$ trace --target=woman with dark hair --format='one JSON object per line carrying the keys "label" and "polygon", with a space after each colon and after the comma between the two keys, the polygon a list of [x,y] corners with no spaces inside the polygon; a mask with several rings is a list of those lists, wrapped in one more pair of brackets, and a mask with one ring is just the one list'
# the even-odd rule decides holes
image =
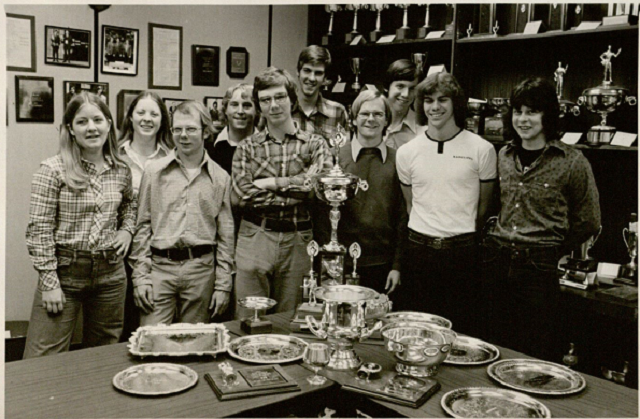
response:
{"label": "woman with dark hair", "polygon": [[484,242],[482,256],[484,299],[487,305],[486,338],[494,342],[542,359],[559,362],[566,347],[559,347],[557,339],[562,335],[562,322],[557,319],[560,289],[557,274],[558,259],[578,247],[598,231],[600,224],[599,198],[590,164],[579,150],[560,141],[558,132],[559,116],[559,105],[555,87],[543,78],[526,79],[514,89],[511,95],[511,106],[505,120],[506,135],[512,141],[500,150],[498,161],[501,209],[496,222]]}
{"label": "woman with dark hair", "polygon": [[108,108],[94,93],[82,92],[74,97],[66,108],[61,129],[59,154],[42,162],[33,179],[26,241],[33,264],[39,275],[27,337],[24,357],[28,358],[68,351],[79,312],[83,311],[83,346],[88,347],[117,343],[122,327],[126,280],[123,259],[129,248],[135,228],[136,205],[131,182],[131,171],[118,155],[113,119]]}

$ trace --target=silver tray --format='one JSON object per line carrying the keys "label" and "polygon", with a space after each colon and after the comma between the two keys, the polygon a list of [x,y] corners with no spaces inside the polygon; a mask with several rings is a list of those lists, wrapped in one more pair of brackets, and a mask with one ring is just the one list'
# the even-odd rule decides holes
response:
{"label": "silver tray", "polygon": [[479,339],[458,335],[457,339],[453,343],[452,348],[447,357],[444,363],[458,365],[479,365],[489,363],[497,360],[500,356],[500,352],[498,348]]}
{"label": "silver tray", "polygon": [[245,336],[234,339],[229,343],[228,350],[229,355],[235,358],[246,362],[262,364],[283,363],[295,361],[301,359],[308,344],[301,339],[294,336],[281,335],[275,334],[262,334]]}
{"label": "silver tray", "polygon": [[215,357],[219,353],[226,351],[230,339],[228,331],[223,324],[206,324],[200,323],[196,324],[178,323],[170,325],[144,326],[137,329],[130,338],[129,350],[133,355],[142,356],[164,356],[211,355]]}
{"label": "silver tray", "polygon": [[118,373],[113,379],[113,384],[117,389],[131,394],[155,396],[175,393],[183,391],[193,386],[197,383],[198,377],[197,373],[186,366],[168,363],[150,363],[133,366]]}
{"label": "silver tray", "polygon": [[554,363],[539,360],[529,359],[509,359],[495,362],[487,368],[487,372],[490,377],[507,387],[535,394],[548,395],[566,395],[576,393],[582,391],[586,386],[586,382],[583,376],[568,368]]}
{"label": "silver tray", "polygon": [[461,388],[445,393],[441,399],[441,406],[451,416],[459,418],[496,418],[500,417],[515,418],[551,418],[551,412],[545,405],[527,395],[510,390],[481,387],[474,387],[470,388]]}

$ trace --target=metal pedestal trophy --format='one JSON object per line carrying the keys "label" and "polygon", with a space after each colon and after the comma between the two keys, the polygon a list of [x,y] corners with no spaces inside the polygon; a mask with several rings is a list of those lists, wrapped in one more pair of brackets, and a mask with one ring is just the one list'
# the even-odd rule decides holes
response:
{"label": "metal pedestal trophy", "polygon": [[482,101],[470,100],[467,104],[467,108],[473,115],[465,120],[465,129],[466,129],[479,135],[484,135],[484,126],[483,122],[482,115],[485,111],[487,106],[487,101]]}
{"label": "metal pedestal trophy", "polygon": [[271,308],[278,303],[274,300],[266,297],[250,296],[238,300],[237,304],[241,307],[248,309],[254,310],[254,316],[252,317],[243,319],[241,323],[241,328],[245,333],[252,334],[257,334],[270,333],[272,330],[272,322],[266,319],[260,318],[258,312],[261,310],[266,310]]}
{"label": "metal pedestal trophy", "polygon": [[341,10],[341,6],[336,4],[326,4],[325,7],[325,11],[330,14],[330,18],[328,32],[327,34],[323,36],[322,41],[322,45],[329,45],[335,43],[335,38],[333,34],[332,35],[334,17],[335,13]]}
{"label": "metal pedestal trophy", "polygon": [[432,29],[430,25],[429,26],[430,14],[429,16],[430,10],[429,12],[430,5],[426,3],[425,21],[425,25],[417,30],[416,39],[424,39],[427,35]]}
{"label": "metal pedestal trophy", "polygon": [[632,212],[629,228],[623,228],[623,238],[628,251],[629,256],[631,259],[628,264],[621,266],[619,273],[619,279],[613,280],[616,282],[637,286],[638,282],[638,268],[636,260],[638,254],[637,247],[638,242],[637,233],[637,214]]}
{"label": "metal pedestal trophy", "polygon": [[594,246],[602,231],[602,226],[600,226],[598,233],[587,240],[581,245],[578,256],[573,252],[565,264],[560,265],[560,268],[564,269],[565,273],[559,279],[560,284],[563,285],[580,289],[586,289],[596,284],[598,262],[588,255],[589,251]]}
{"label": "metal pedestal trophy", "polygon": [[564,77],[569,67],[568,63],[564,69],[560,61],[557,68],[554,73],[554,80],[556,84],[556,91],[560,107],[560,117],[563,118],[567,113],[571,112],[575,116],[580,116],[580,110],[579,106],[572,102],[568,100],[563,99],[563,95]]}
{"label": "metal pedestal trophy", "polygon": [[375,43],[383,36],[383,32],[381,30],[381,14],[382,10],[390,8],[388,4],[377,3],[370,5],[372,11],[376,11],[377,14],[376,19],[376,25],[375,30],[369,33],[369,41]]}
{"label": "metal pedestal trophy", "polygon": [[427,58],[427,54],[426,52],[424,53],[414,53],[410,56],[412,61],[421,72],[422,73],[424,73],[424,69],[426,62]]}
{"label": "metal pedestal trophy", "polygon": [[502,119],[503,115],[502,112],[506,111],[510,103],[510,99],[501,97],[497,97],[488,100],[489,106],[497,113],[493,116],[485,117],[485,135],[503,135],[503,123]]}
{"label": "metal pedestal trophy", "polygon": [[396,40],[413,39],[414,32],[408,25],[408,9],[411,4],[396,4],[396,6],[403,9],[403,23],[402,27],[398,28],[396,31]]}
{"label": "metal pedestal trophy", "polygon": [[359,92],[362,86],[359,82],[359,75],[361,71],[361,66],[363,59],[363,58],[356,57],[352,57],[350,60],[351,69],[355,76],[355,80],[353,84],[351,86],[354,92]]}
{"label": "metal pedestal trophy", "polygon": [[617,57],[621,52],[621,47],[615,54],[611,50],[610,44],[608,50],[600,55],[601,64],[604,66],[604,79],[601,85],[584,90],[578,100],[578,105],[584,105],[592,112],[598,113],[602,117],[601,124],[591,127],[587,134],[587,144],[593,146],[597,146],[610,143],[616,131],[615,127],[607,125],[607,115],[626,102],[631,106],[636,105],[637,101],[636,97],[632,96],[628,96],[629,90],[623,87],[613,85],[612,76],[612,66],[611,59]]}
{"label": "metal pedestal trophy", "polygon": [[[363,9],[367,9],[369,5],[363,4],[349,4],[345,6],[345,10],[350,10],[354,12],[353,28],[351,32],[345,35],[345,43],[350,44],[357,36],[362,35],[357,31],[358,17],[358,10]],[[363,41],[366,42],[366,41],[363,37]]]}

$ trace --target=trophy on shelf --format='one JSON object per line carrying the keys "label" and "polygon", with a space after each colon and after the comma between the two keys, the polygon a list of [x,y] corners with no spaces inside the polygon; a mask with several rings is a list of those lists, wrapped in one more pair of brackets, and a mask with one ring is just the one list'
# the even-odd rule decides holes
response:
{"label": "trophy on shelf", "polygon": [[295,314],[290,324],[291,331],[296,332],[304,332],[307,328],[305,316],[309,315],[319,318],[322,312],[322,306],[316,302],[314,290],[318,285],[318,276],[313,267],[314,263],[314,258],[319,254],[319,245],[315,240],[311,240],[307,246],[307,253],[310,259],[310,269],[309,274],[304,276],[303,281],[303,302],[297,306]]}
{"label": "trophy on shelf", "polygon": [[446,4],[446,20],[445,31],[445,35],[452,37],[454,33],[455,29],[455,21],[454,21],[456,13],[456,4]]}
{"label": "trophy on shelf", "polygon": [[467,31],[466,29],[467,37],[470,38],[471,38],[473,33],[473,26],[470,22]]}
{"label": "trophy on shelf", "polygon": [[322,45],[329,45],[333,43],[335,39],[332,33],[333,28],[334,14],[341,10],[341,6],[336,4],[326,4],[325,7],[325,11],[330,14],[330,18],[328,32],[327,34],[323,36],[322,41]]}
{"label": "trophy on shelf", "polygon": [[571,257],[567,259],[566,263],[560,266],[565,272],[559,280],[560,284],[563,285],[580,289],[585,289],[594,285],[597,273],[598,262],[588,255],[590,249],[594,246],[602,231],[602,226],[600,226],[598,233],[585,241],[580,247],[578,255],[572,252]]}
{"label": "trophy on shelf", "polygon": [[354,13],[353,27],[351,32],[345,35],[345,43],[350,44],[356,37],[362,35],[357,31],[358,17],[358,11],[361,9],[367,9],[369,5],[363,4],[349,4],[345,6],[346,11],[347,10],[353,11]]}
{"label": "trophy on shelf", "polygon": [[500,28],[498,22],[498,21],[496,18],[493,28],[492,26],[493,37],[498,37],[498,32]]}
{"label": "trophy on shelf", "polygon": [[489,116],[485,118],[485,135],[494,135],[501,136],[503,133],[503,120],[502,122],[503,112],[507,111],[508,106],[510,105],[510,101],[508,98],[500,97],[489,99],[488,104],[496,113],[494,116]]}
{"label": "trophy on shelf", "polygon": [[419,39],[424,39],[426,36],[432,29],[429,23],[430,17],[430,5],[426,3],[425,19],[425,23],[423,27],[418,28],[416,38]]}
{"label": "trophy on shelf", "polygon": [[424,73],[424,69],[426,62],[427,58],[427,54],[426,52],[424,53],[413,53],[411,57],[412,61],[421,72],[422,73]]}
{"label": "trophy on shelf", "polygon": [[629,256],[631,260],[628,264],[621,266],[619,273],[619,279],[613,282],[620,282],[632,285],[637,285],[638,281],[638,275],[636,259],[638,254],[637,249],[638,240],[637,235],[637,214],[632,212],[629,228],[623,228],[623,238],[628,251]]}
{"label": "trophy on shelf", "polygon": [[375,30],[369,33],[369,40],[372,42],[376,42],[383,36],[383,32],[381,30],[381,14],[382,10],[390,8],[388,4],[377,3],[370,5],[371,10],[376,11],[377,14],[376,19],[376,25]]}
{"label": "trophy on shelf", "polygon": [[266,297],[250,296],[238,300],[237,302],[239,306],[247,309],[254,310],[254,316],[252,317],[243,319],[241,323],[241,328],[245,333],[254,334],[270,333],[272,330],[272,322],[266,319],[260,318],[258,312],[261,310],[266,310],[271,308],[278,303],[274,300]]}
{"label": "trophy on shelf", "polygon": [[349,248],[349,254],[353,260],[353,273],[345,275],[345,283],[348,285],[359,285],[360,281],[360,277],[356,271],[357,264],[357,260],[361,255],[361,249],[360,245],[355,241]]}
{"label": "trophy on shelf", "polygon": [[359,82],[359,75],[361,71],[361,65],[363,58],[353,57],[350,60],[351,69],[355,76],[355,80],[354,82],[351,86],[354,92],[359,92],[362,86]]}
{"label": "trophy on shelf", "polygon": [[568,100],[563,99],[564,78],[569,66],[568,64],[563,68],[560,61],[557,68],[554,73],[554,80],[556,84],[556,91],[559,103],[560,109],[560,117],[562,118],[569,112],[573,113],[574,116],[579,116],[580,112],[580,108],[574,103]]}
{"label": "trophy on shelf", "polygon": [[485,111],[487,106],[487,101],[482,101],[471,99],[470,98],[467,104],[467,108],[473,115],[465,120],[465,129],[480,135],[484,134],[484,126],[481,122],[483,121],[481,117]]}
{"label": "trophy on shelf", "polygon": [[321,265],[320,278],[321,284],[335,285],[344,283],[344,258],[346,254],[346,248],[338,242],[337,228],[340,216],[339,206],[348,200],[352,199],[360,189],[364,191],[368,190],[368,183],[357,176],[343,171],[339,164],[339,150],[347,141],[347,136],[342,126],[338,126],[336,137],[330,138],[331,149],[334,156],[334,165],[332,169],[323,171],[306,179],[305,186],[314,190],[317,197],[332,207],[330,213],[331,231],[330,242],[322,246],[320,254]]}
{"label": "trophy on shelf", "polygon": [[601,85],[584,90],[578,100],[578,105],[584,105],[589,111],[597,113],[601,116],[601,121],[600,125],[592,126],[587,134],[587,144],[593,146],[597,146],[610,143],[616,131],[615,127],[607,125],[607,115],[626,102],[631,106],[636,105],[637,101],[636,97],[632,96],[628,96],[629,90],[623,87],[613,85],[612,76],[612,65],[611,60],[616,57],[621,53],[621,47],[615,54],[611,50],[610,44],[608,50],[600,55],[601,64],[604,66],[604,79]]}
{"label": "trophy on shelf", "polygon": [[410,39],[413,37],[413,33],[412,29],[408,25],[408,9],[411,4],[396,4],[396,6],[403,9],[403,22],[402,26],[396,30],[396,40],[401,40]]}

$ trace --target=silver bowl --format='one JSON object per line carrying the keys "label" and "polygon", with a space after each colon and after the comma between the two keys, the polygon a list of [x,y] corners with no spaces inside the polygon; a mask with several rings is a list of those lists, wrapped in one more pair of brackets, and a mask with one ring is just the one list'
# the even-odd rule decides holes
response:
{"label": "silver bowl", "polygon": [[432,314],[420,312],[408,311],[401,311],[387,314],[381,319],[385,325],[392,323],[405,322],[426,323],[430,323],[444,328],[451,329],[452,327],[452,322],[446,318]]}

